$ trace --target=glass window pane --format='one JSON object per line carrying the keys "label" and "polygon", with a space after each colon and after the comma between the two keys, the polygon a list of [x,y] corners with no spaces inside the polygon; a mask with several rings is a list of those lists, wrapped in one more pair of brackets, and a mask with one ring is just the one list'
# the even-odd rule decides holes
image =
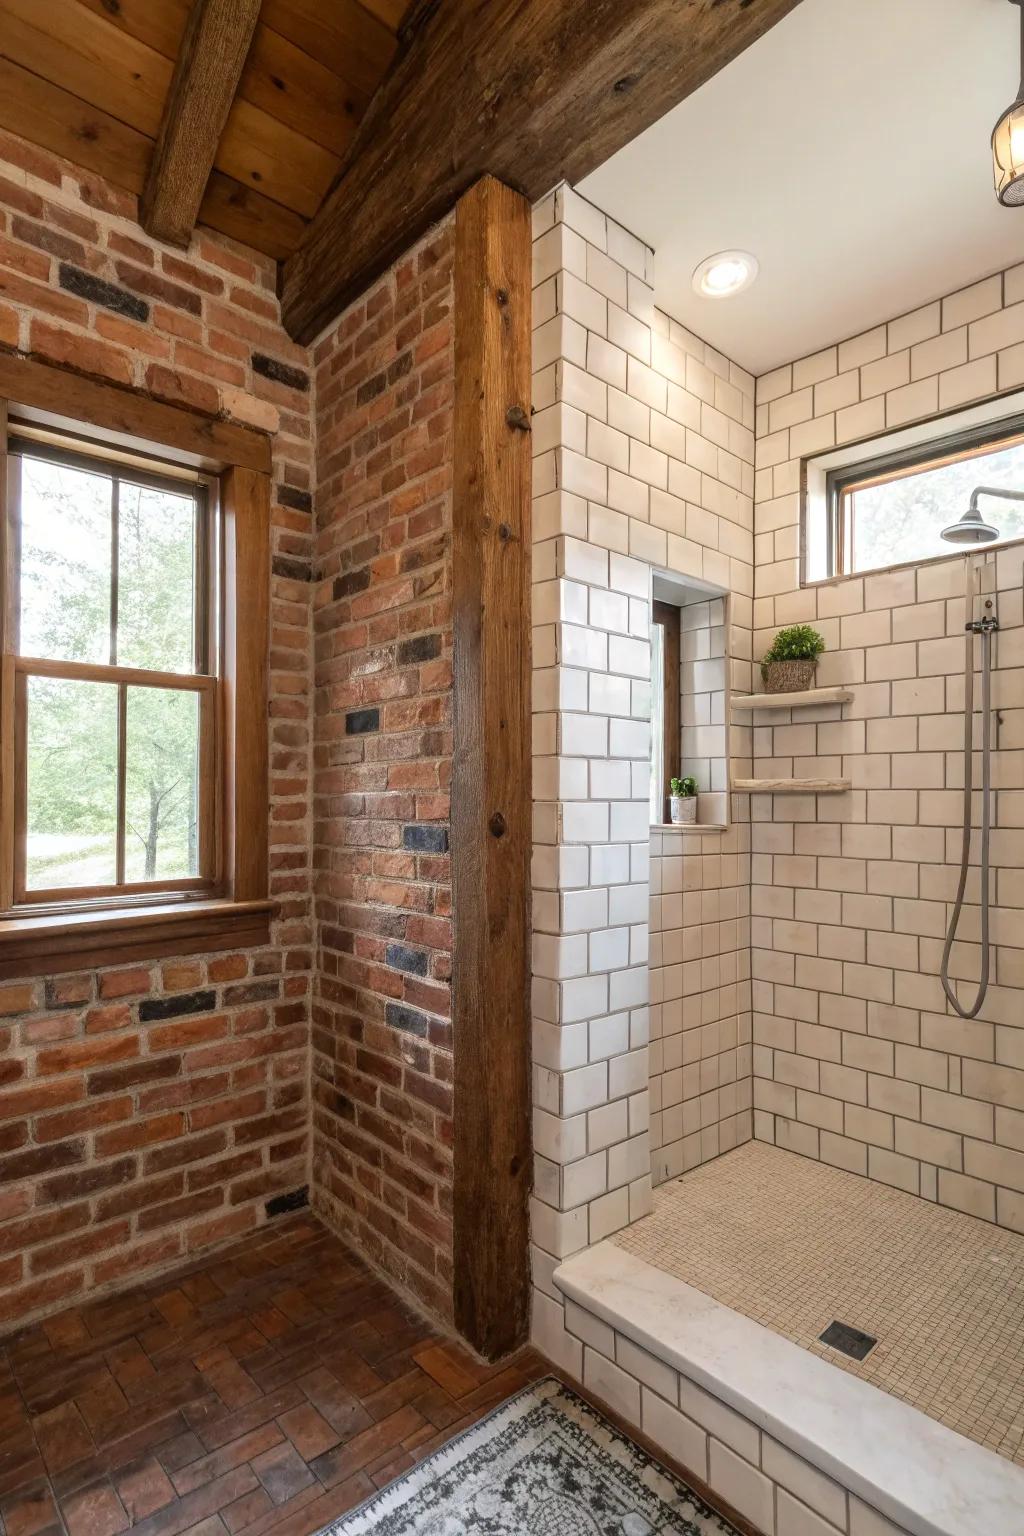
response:
{"label": "glass window pane", "polygon": [[106,664],[110,659],[111,477],[21,455],[20,653],[24,655]]}
{"label": "glass window pane", "polygon": [[188,672],[195,670],[196,502],[192,494],[135,485],[123,480],[119,488],[118,604],[117,659],[120,665],[159,671]]}
{"label": "glass window pane", "polygon": [[131,882],[183,879],[199,874],[198,769],[199,745],[199,695],[184,690],[129,687],[127,693],[126,750],[126,881]]}
{"label": "glass window pane", "polygon": [[113,884],[116,878],[117,770],[117,688],[109,684],[31,677],[27,681],[27,823],[26,886],[30,890]]}
{"label": "glass window pane", "polygon": [[[916,473],[850,492],[845,500],[852,502],[852,557],[847,564],[850,571],[871,569],[955,552],[955,547],[941,538],[941,530],[963,516],[975,487],[989,485],[1005,489],[1024,490],[1024,444],[1017,444],[938,467],[924,468]],[[1024,537],[1024,503],[981,498],[980,506],[984,520],[999,528],[1002,541]]]}

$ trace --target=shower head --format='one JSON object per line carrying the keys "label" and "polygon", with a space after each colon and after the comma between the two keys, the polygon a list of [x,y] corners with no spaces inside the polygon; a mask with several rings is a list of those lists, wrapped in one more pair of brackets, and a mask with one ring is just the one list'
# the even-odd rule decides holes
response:
{"label": "shower head", "polygon": [[991,542],[999,538],[999,529],[985,523],[977,507],[972,505],[959,520],[944,528],[941,533],[942,539],[952,544],[974,546]]}
{"label": "shower head", "polygon": [[942,539],[953,544],[969,546],[976,546],[992,542],[1000,537],[1000,529],[985,522],[978,507],[978,498],[983,495],[1024,503],[1024,491],[1017,491],[1000,487],[978,486],[972,492],[968,509],[959,520],[943,529],[941,533]]}

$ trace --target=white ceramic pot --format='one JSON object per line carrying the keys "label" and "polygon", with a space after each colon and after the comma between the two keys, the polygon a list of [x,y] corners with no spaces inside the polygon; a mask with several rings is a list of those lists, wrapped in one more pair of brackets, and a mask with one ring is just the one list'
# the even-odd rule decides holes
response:
{"label": "white ceramic pot", "polygon": [[690,796],[670,796],[670,807],[671,823],[676,824],[688,824],[696,822],[697,798],[694,794]]}

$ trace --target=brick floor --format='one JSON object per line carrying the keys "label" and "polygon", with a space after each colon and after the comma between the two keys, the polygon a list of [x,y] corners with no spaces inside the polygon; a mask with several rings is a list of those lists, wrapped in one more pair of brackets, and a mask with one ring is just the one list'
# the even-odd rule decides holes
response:
{"label": "brick floor", "polygon": [[131,1527],[138,1536],[263,1536],[303,1536],[321,1529],[549,1368],[529,1350],[498,1367],[484,1367],[421,1320],[307,1212],[273,1225],[208,1259],[126,1294],[71,1308],[0,1343],[0,1520],[4,1536],[115,1536]]}

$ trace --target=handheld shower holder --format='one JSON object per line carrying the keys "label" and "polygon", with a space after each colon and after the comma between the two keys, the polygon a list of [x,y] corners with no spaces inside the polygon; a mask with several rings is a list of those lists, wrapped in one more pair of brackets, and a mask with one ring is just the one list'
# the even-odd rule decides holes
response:
{"label": "handheld shower holder", "polygon": [[993,633],[999,630],[999,622],[996,616],[985,616],[979,619],[971,620],[965,624],[965,633],[978,634],[986,634]]}

